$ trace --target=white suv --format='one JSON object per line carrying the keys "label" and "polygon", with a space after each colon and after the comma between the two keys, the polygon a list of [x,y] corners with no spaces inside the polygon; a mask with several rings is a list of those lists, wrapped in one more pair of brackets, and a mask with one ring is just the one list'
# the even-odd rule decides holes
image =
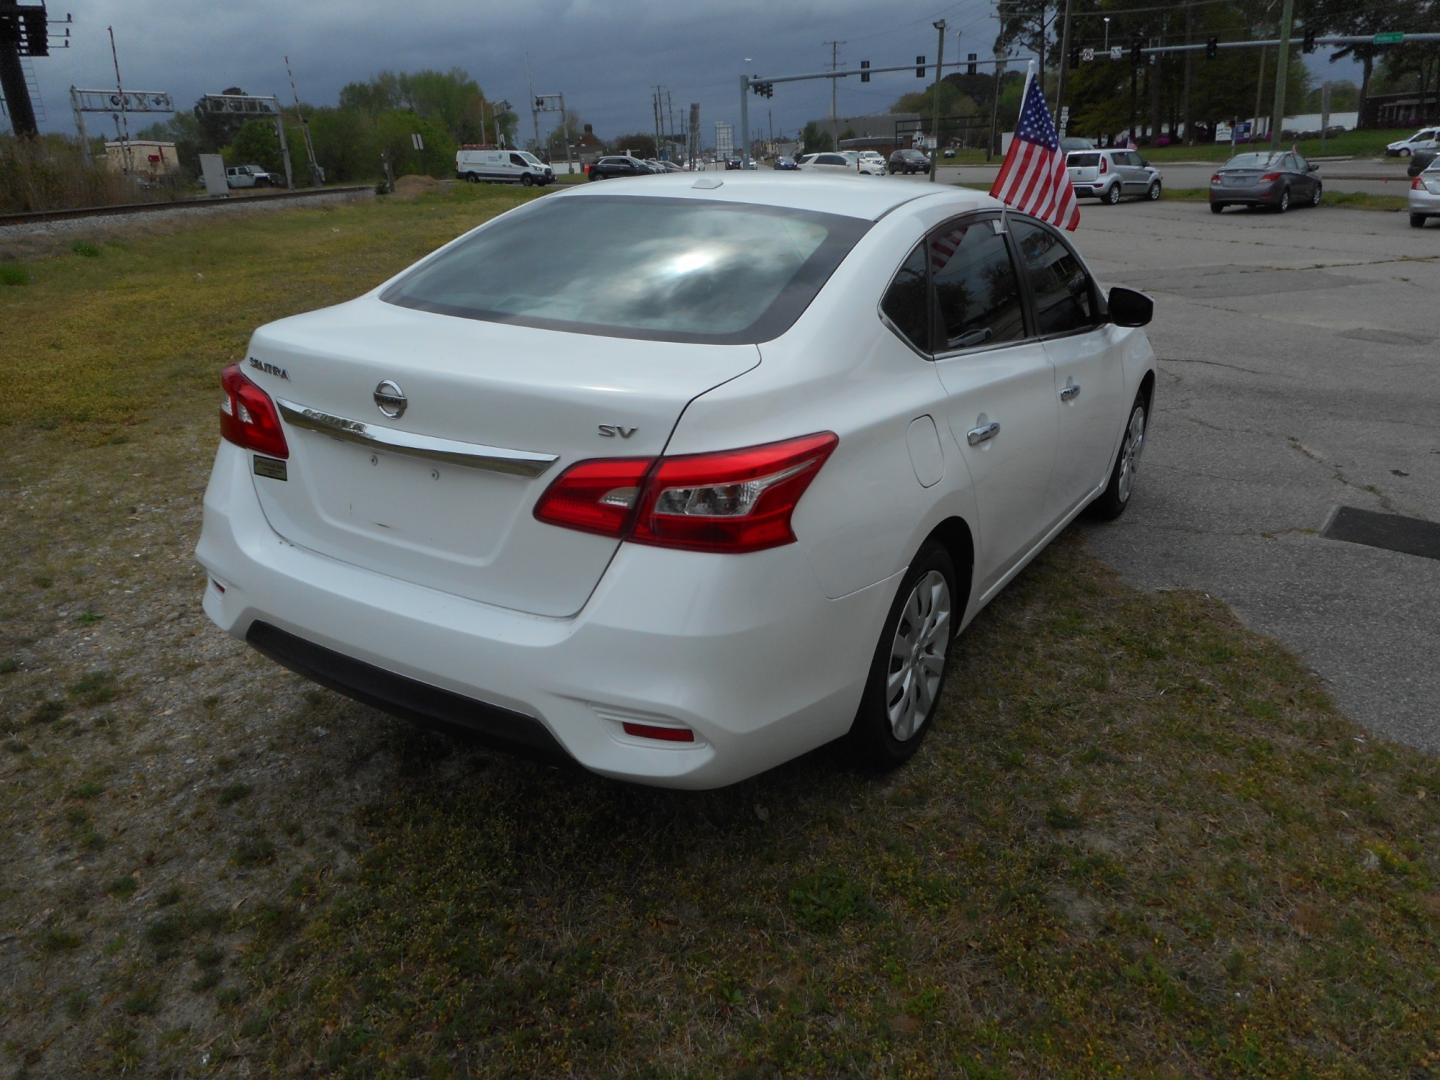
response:
{"label": "white suv", "polygon": [[1434,151],[1440,148],[1440,128],[1431,127],[1420,130],[1408,138],[1388,144],[1385,152],[1387,156],[1410,157],[1415,151]]}
{"label": "white suv", "polygon": [[247,188],[265,186],[278,186],[276,178],[271,174],[257,165],[241,165],[227,168],[226,173],[227,186],[231,188]]}
{"label": "white suv", "polygon": [[1125,149],[1091,149],[1072,151],[1067,154],[1067,169],[1076,197],[1093,197],[1111,205],[1118,204],[1124,195],[1158,200],[1162,193],[1162,178],[1159,170],[1150,165],[1137,151]]}

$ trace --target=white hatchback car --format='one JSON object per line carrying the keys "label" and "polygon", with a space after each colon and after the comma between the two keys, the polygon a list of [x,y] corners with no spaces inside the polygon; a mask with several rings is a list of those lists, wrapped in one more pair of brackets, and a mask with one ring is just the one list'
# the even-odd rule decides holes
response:
{"label": "white hatchback car", "polygon": [[798,164],[799,170],[817,173],[833,173],[857,175],[857,154],[855,159],[850,158],[847,154],[839,152],[822,152],[802,158]]}
{"label": "white hatchback car", "polygon": [[[243,362],[222,373],[221,442],[205,499],[198,558],[210,575],[203,608],[220,627],[313,680],[402,715],[464,726],[504,741],[559,752],[598,773],[644,783],[701,789],[735,782],[846,735],[873,766],[902,763],[930,729],[956,633],[1088,504],[1113,518],[1129,501],[1155,385],[1149,298],[1122,287],[1103,293],[1066,236],[975,191],[827,177],[676,175],[577,188],[530,202],[469,232],[358,299],[258,328]],[[565,237],[566,259],[552,258],[554,236]]]}

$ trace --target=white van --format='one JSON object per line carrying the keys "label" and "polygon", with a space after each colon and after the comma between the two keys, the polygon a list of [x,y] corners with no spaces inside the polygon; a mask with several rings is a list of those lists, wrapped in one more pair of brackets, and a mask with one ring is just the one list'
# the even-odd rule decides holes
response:
{"label": "white van", "polygon": [[514,182],[528,186],[554,183],[553,170],[528,151],[462,148],[456,152],[456,168],[457,178],[471,182]]}

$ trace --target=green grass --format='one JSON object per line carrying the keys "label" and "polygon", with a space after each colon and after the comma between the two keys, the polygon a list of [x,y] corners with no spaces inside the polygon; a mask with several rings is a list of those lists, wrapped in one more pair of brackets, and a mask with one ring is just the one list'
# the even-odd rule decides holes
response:
{"label": "green grass", "polygon": [[[1440,762],[1363,733],[1341,717],[1304,665],[1201,594],[1136,592],[1091,558],[1073,533],[1045,553],[966,632],[933,735],[906,770],[872,779],[827,750],[725,791],[692,794],[627,787],[425,734],[294,682],[199,622],[199,575],[185,565],[215,428],[215,376],[258,322],[354,296],[487,215],[535,195],[513,189],[464,188],[445,196],[263,214],[105,246],[99,261],[68,254],[26,262],[30,287],[0,292],[1,421],[11,436],[6,482],[22,496],[0,527],[12,564],[0,645],[23,662],[6,678],[0,824],[20,854],[0,883],[27,992],[0,1002],[5,1073],[185,1075],[210,1051],[259,1075],[492,1075],[1431,1076],[1440,1066],[1435,986],[1440,985]],[[163,681],[163,703],[183,713],[193,763],[167,779],[142,692]],[[115,691],[115,716],[90,732],[92,760],[69,759],[85,704]],[[126,624],[129,606],[192,613],[172,638]],[[187,668],[169,649],[193,635],[205,648]],[[105,597],[106,621],[80,625],[74,615]],[[127,343],[125,379],[114,379],[117,334]],[[111,652],[80,643],[106,634]]]}
{"label": "green grass", "polygon": [[[1416,127],[1402,129],[1350,131],[1322,141],[1318,139],[1281,142],[1282,149],[1296,147],[1306,158],[1347,156],[1364,158],[1383,157],[1386,145],[1412,135]],[[1226,161],[1232,156],[1230,143],[1205,143],[1197,146],[1174,145],[1165,147],[1142,147],[1142,153],[1146,159],[1155,162],[1195,161]],[[1240,144],[1235,152],[1266,148],[1269,144]]]}

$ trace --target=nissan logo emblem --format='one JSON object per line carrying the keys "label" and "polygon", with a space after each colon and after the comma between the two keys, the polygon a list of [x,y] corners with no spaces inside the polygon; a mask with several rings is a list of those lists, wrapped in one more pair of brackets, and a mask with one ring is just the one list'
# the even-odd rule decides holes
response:
{"label": "nissan logo emblem", "polygon": [[398,384],[390,380],[384,380],[375,387],[373,398],[378,408],[383,415],[391,419],[397,419],[403,416],[408,404],[407,397]]}

